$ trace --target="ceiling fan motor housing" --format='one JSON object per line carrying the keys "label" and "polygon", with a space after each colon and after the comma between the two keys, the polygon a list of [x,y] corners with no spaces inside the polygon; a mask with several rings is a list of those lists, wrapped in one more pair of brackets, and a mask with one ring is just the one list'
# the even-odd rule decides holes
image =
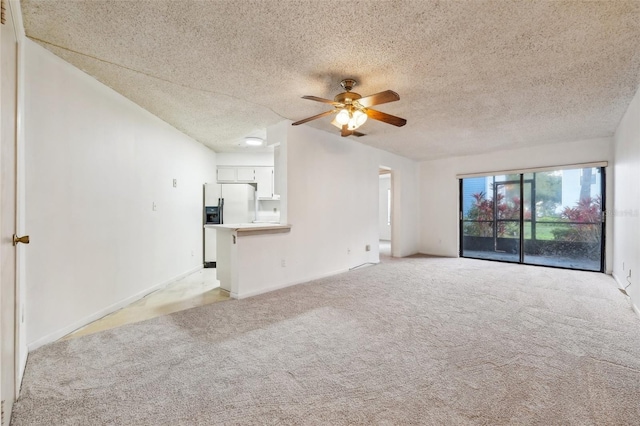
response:
{"label": "ceiling fan motor housing", "polygon": [[347,105],[349,105],[354,101],[361,98],[361,95],[357,93],[353,92],[348,92],[348,91],[339,94],[335,96],[334,101],[337,102]]}
{"label": "ceiling fan motor housing", "polygon": [[353,87],[357,84],[356,80],[352,79],[343,79],[340,84],[347,92],[351,91]]}

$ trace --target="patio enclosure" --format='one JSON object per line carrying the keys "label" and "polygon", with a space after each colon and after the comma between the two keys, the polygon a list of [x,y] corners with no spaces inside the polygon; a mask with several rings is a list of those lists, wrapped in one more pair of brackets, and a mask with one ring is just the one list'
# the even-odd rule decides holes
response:
{"label": "patio enclosure", "polygon": [[582,168],[464,178],[460,180],[460,256],[465,257],[596,271],[604,271],[604,167],[587,167]]}

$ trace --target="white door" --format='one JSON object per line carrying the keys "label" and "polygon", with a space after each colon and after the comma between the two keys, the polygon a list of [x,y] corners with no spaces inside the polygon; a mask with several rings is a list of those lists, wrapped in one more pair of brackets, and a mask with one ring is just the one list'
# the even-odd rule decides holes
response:
{"label": "white door", "polygon": [[17,39],[11,8],[7,1],[3,0],[2,5],[4,21],[1,26],[0,37],[0,199],[0,300],[1,309],[0,326],[1,339],[0,398],[2,402],[3,413],[2,426],[9,424],[12,405],[17,395],[16,328],[16,249],[13,243],[13,239],[16,229],[16,208],[17,204],[16,183],[17,101]]}

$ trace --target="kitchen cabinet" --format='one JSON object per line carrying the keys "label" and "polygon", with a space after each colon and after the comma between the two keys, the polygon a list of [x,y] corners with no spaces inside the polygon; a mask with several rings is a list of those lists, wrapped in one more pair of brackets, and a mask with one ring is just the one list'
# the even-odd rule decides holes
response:
{"label": "kitchen cabinet", "polygon": [[273,197],[273,183],[274,167],[255,167],[255,177],[257,185],[257,195],[258,199],[265,198],[269,198],[269,199]]}
{"label": "kitchen cabinet", "polygon": [[227,183],[232,182],[236,182],[237,178],[237,168],[233,167],[218,167],[217,172],[217,181]]}
{"label": "kitchen cabinet", "polygon": [[254,167],[223,166],[217,168],[217,183],[256,183]]}
{"label": "kitchen cabinet", "polygon": [[251,167],[238,167],[236,173],[237,178],[237,182],[248,183],[252,183],[256,182],[256,177],[255,168]]}
{"label": "kitchen cabinet", "polygon": [[217,168],[217,183],[257,183],[257,197],[271,199],[274,194],[274,167],[264,166],[257,166],[253,167],[247,166],[223,166]]}

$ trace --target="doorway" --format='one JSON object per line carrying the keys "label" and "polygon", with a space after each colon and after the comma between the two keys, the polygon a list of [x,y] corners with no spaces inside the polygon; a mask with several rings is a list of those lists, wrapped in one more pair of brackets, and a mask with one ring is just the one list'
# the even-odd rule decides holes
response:
{"label": "doorway", "polygon": [[591,271],[604,271],[605,167],[584,167],[466,178],[460,180],[460,256],[465,257]]}
{"label": "doorway", "polygon": [[379,171],[379,251],[380,257],[391,257],[392,253],[392,235],[393,199],[392,170],[387,167],[380,166]]}

